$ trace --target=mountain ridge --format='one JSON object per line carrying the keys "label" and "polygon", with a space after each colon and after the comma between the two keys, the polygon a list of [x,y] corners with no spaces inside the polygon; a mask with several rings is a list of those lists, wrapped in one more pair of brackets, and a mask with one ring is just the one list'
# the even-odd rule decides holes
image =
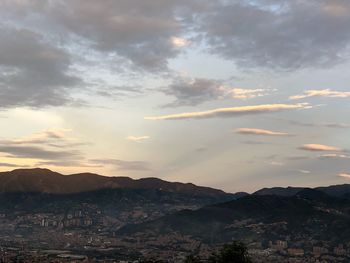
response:
{"label": "mountain ridge", "polygon": [[7,172],[0,172],[0,193],[13,192],[35,192],[63,194],[93,191],[104,189],[118,189],[122,188],[131,189],[156,189],[171,192],[175,192],[194,195],[230,195],[222,190],[201,186],[190,183],[170,182],[158,178],[152,177],[137,179],[133,179],[129,177],[105,176],[92,173],[80,173],[68,175],[64,175],[47,169],[39,168],[32,169],[17,169]]}

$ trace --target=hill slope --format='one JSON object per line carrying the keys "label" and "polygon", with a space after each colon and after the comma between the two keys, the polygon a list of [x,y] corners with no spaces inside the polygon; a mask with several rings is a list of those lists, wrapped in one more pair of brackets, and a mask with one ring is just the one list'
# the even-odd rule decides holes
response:
{"label": "hill slope", "polygon": [[0,172],[0,193],[17,192],[30,192],[51,193],[60,194],[75,193],[93,191],[104,189],[157,189],[162,191],[186,194],[194,196],[223,196],[228,195],[224,192],[213,188],[196,186],[196,185],[188,183],[169,182],[156,178],[145,178],[136,180],[126,177],[108,177],[90,173],[85,173],[69,175],[64,175],[45,169],[35,168],[37,169],[19,169],[8,172]]}
{"label": "hill slope", "polygon": [[148,236],[167,235],[171,233],[179,233],[183,235],[188,235],[206,242],[227,242],[233,239],[238,239],[250,242],[256,240],[260,242],[264,240],[283,240],[287,235],[295,238],[308,236],[329,241],[333,239],[340,243],[346,241],[350,235],[350,220],[350,201],[329,196],[320,191],[312,189],[303,189],[293,196],[261,195],[252,195],[228,202],[207,206],[195,211],[181,211],[172,215],[168,215],[154,221],[136,225],[129,225],[120,230],[121,234],[131,235],[135,234]]}

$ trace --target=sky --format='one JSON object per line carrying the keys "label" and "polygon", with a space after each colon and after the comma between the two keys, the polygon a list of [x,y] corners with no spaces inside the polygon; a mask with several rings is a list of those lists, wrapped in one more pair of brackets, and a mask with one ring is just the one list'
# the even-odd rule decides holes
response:
{"label": "sky", "polygon": [[244,191],[252,192],[263,187],[282,186],[315,186],[350,183],[350,58],[350,2],[345,0],[200,0],[0,0],[0,170],[41,167],[68,174],[88,171],[108,176],[155,177],[171,181],[189,182],[222,189],[229,192]]}

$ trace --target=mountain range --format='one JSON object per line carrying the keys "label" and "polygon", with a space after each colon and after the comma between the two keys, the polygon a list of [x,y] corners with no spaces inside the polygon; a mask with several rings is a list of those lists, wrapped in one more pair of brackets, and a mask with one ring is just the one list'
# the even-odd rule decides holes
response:
{"label": "mountain range", "polygon": [[[189,239],[194,243],[200,244],[195,252],[205,258],[205,249],[236,240],[245,242],[253,252],[253,262],[316,262],[314,252],[317,260],[323,252],[325,261],[318,262],[349,262],[350,257],[345,247],[349,248],[350,226],[350,198],[331,196],[319,190],[311,189],[302,189],[293,196],[263,195],[250,195],[231,201],[205,206],[197,210],[184,210],[149,221],[136,224],[128,224],[117,231],[118,236],[143,240],[145,244],[153,244],[152,241],[158,238],[169,237],[160,249],[157,245],[149,246],[150,250],[159,251],[166,250],[169,254],[173,251],[181,252],[179,242],[175,243],[171,240],[180,236]],[[184,240],[184,244],[182,249],[187,248]],[[323,251],[318,254],[317,249]],[[293,255],[298,252],[298,256]]]}
{"label": "mountain range", "polygon": [[58,194],[63,194],[76,193],[100,190],[103,189],[156,189],[168,192],[187,194],[198,196],[222,196],[227,195],[224,191],[207,187],[202,187],[189,183],[168,182],[157,178],[146,178],[135,180],[128,177],[109,177],[91,173],[82,173],[69,175],[65,175],[46,169],[34,168],[36,169],[18,169],[8,172],[0,172],[0,193],[17,192],[34,192]]}
{"label": "mountain range", "polygon": [[[126,259],[132,254],[136,258],[140,258],[140,250],[143,257],[154,256],[161,257],[165,255],[173,257],[181,252],[204,254],[219,245],[235,239],[244,241],[250,248],[262,250],[271,248],[275,242],[286,242],[293,248],[302,248],[309,261],[314,246],[330,249],[348,243],[350,249],[350,184],[314,188],[298,187],[282,187],[264,188],[251,194],[243,192],[229,193],[217,189],[176,182],[169,182],[156,178],[133,179],[126,177],[108,177],[90,173],[64,175],[45,169],[36,169],[18,169],[13,171],[0,173],[0,236],[7,236],[6,242],[0,238],[0,245],[12,246],[17,243],[16,236],[21,237],[21,244],[25,243],[34,248],[61,249],[71,247],[80,253],[86,252],[86,247],[93,246],[93,250],[102,253],[99,246],[110,249],[117,249]],[[286,251],[281,253],[277,251],[275,262],[287,262]],[[255,262],[270,262],[260,255],[261,261]],[[340,262],[349,262],[350,257],[344,258]],[[68,233],[76,238],[69,238]],[[94,238],[101,241],[92,242]],[[337,262],[333,257],[332,262]]]}

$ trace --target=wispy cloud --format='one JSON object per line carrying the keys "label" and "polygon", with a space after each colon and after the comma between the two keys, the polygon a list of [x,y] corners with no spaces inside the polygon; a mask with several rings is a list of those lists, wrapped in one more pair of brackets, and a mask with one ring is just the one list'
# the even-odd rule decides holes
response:
{"label": "wispy cloud", "polygon": [[139,142],[150,139],[150,136],[130,136],[126,137],[126,141],[127,140],[135,142]]}
{"label": "wispy cloud", "polygon": [[0,144],[11,145],[15,145],[34,144],[42,144],[49,143],[55,141],[66,141],[70,139],[66,136],[66,133],[71,130],[63,129],[50,129],[48,130],[42,131],[26,137],[18,139],[10,140],[0,140]]}
{"label": "wispy cloud", "polygon": [[6,157],[19,158],[41,159],[45,160],[64,159],[80,159],[81,157],[81,152],[80,152],[76,150],[68,151],[64,150],[60,151],[54,151],[46,149],[42,147],[34,146],[20,145],[22,146],[4,145],[0,145],[0,153],[4,153],[9,155]]}
{"label": "wispy cloud", "polygon": [[206,111],[194,112],[189,112],[176,114],[166,115],[154,117],[145,117],[146,120],[169,120],[190,119],[200,119],[218,117],[231,117],[243,115],[255,114],[271,112],[277,112],[281,111],[290,110],[307,109],[313,107],[307,103],[300,103],[298,104],[270,104],[250,106],[246,106],[227,108],[220,108]]}
{"label": "wispy cloud", "polygon": [[110,165],[115,166],[118,170],[133,171],[149,171],[151,170],[150,165],[148,162],[140,161],[127,161],[118,159],[114,159],[110,158],[108,159],[94,159],[90,160],[91,163],[103,165]]}
{"label": "wispy cloud", "polygon": [[350,179],[350,174],[348,173],[339,173],[338,176],[341,177],[345,178]]}
{"label": "wispy cloud", "polygon": [[350,92],[338,91],[336,91],[328,89],[323,89],[325,90],[308,90],[303,92],[303,94],[291,96],[290,99],[295,100],[307,98],[312,97],[322,97],[341,98],[349,98],[350,96]]}
{"label": "wispy cloud", "polygon": [[274,166],[284,166],[285,164],[281,162],[273,161],[269,161],[271,162],[264,162],[267,164]]}
{"label": "wispy cloud", "polygon": [[303,174],[310,174],[311,172],[312,171],[300,169],[297,169],[296,171]]}
{"label": "wispy cloud", "polygon": [[319,158],[322,159],[350,159],[350,156],[349,155],[341,154],[323,154],[325,155],[320,155]]}
{"label": "wispy cloud", "polygon": [[229,92],[232,97],[232,98],[244,100],[253,98],[260,97],[267,95],[268,90],[266,89],[250,89],[234,88]]}
{"label": "wispy cloud", "polygon": [[262,129],[250,128],[240,128],[236,130],[236,133],[242,134],[255,135],[276,136],[291,136],[291,135],[287,133],[274,131]]}
{"label": "wispy cloud", "polygon": [[337,147],[331,146],[320,144],[304,144],[304,145],[300,147],[300,149],[310,151],[315,151],[336,152],[340,152],[344,150],[342,149]]}
{"label": "wispy cloud", "polygon": [[335,128],[350,128],[350,124],[342,123],[329,122],[319,123],[308,123],[300,121],[294,120],[284,120],[287,121],[291,124],[300,126],[305,127],[318,127]]}
{"label": "wispy cloud", "polygon": [[30,166],[27,165],[19,165],[11,163],[8,163],[0,162],[0,167],[4,167],[17,168],[26,168]]}
{"label": "wispy cloud", "polygon": [[65,167],[81,167],[94,168],[98,168],[103,166],[100,164],[90,164],[83,161],[75,160],[55,160],[51,161],[44,161],[38,162],[34,165],[42,167],[43,166],[48,166]]}
{"label": "wispy cloud", "polygon": [[11,158],[28,159],[35,159],[49,161],[60,161],[69,159],[72,160],[79,160],[83,159],[83,153],[74,147],[85,145],[75,138],[71,138],[66,134],[71,130],[63,129],[48,129],[25,137],[13,139],[0,140],[0,152]]}

